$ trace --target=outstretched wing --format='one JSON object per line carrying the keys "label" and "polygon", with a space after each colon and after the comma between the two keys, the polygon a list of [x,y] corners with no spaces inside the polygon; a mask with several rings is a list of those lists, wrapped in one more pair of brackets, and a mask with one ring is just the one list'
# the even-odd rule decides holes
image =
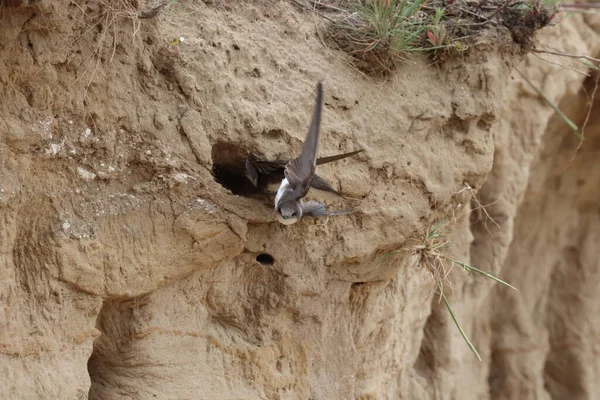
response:
{"label": "outstretched wing", "polygon": [[321,81],[317,86],[317,93],[316,102],[309,131],[303,145],[302,151],[299,156],[289,161],[285,170],[285,176],[293,190],[293,196],[296,200],[305,196],[309,191],[316,165],[322,107],[323,92]]}
{"label": "outstretched wing", "polygon": [[351,210],[346,209],[342,210],[332,211],[327,211],[324,205],[318,202],[314,201],[309,201],[302,203],[302,215],[305,216],[320,217],[338,215],[346,215],[351,213]]}

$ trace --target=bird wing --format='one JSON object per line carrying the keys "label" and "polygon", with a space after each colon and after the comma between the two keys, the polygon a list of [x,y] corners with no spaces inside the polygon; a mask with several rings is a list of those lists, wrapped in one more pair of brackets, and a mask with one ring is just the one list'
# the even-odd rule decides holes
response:
{"label": "bird wing", "polygon": [[252,160],[246,159],[245,164],[246,171],[246,175],[251,182],[252,182],[255,187],[258,185],[258,169],[255,164]]}
{"label": "bird wing", "polygon": [[359,153],[363,151],[363,149],[359,150],[346,153],[336,155],[327,157],[318,158],[315,165],[319,165],[339,160]]}
{"label": "bird wing", "polygon": [[309,131],[303,145],[302,151],[299,156],[289,161],[285,169],[285,176],[293,189],[293,197],[299,199],[305,196],[309,191],[316,165],[317,153],[320,130],[320,126],[322,107],[323,92],[321,81],[317,86],[317,93],[316,102]]}
{"label": "bird wing", "polygon": [[340,193],[335,190],[329,183],[322,178],[316,174],[314,174],[313,179],[311,183],[311,188],[316,190],[330,193],[336,196],[337,197],[342,197]]}
{"label": "bird wing", "polygon": [[[284,172],[289,160],[264,160],[246,159],[245,161],[246,175],[256,188],[258,185],[258,180],[260,175],[269,175],[280,171]],[[355,151],[316,159],[316,165],[328,163],[346,158],[364,151],[363,149]],[[317,180],[316,174],[313,178],[313,187],[316,187],[315,179]],[[323,189],[325,190],[335,192],[331,190]]]}
{"label": "bird wing", "polygon": [[249,179],[254,185],[254,186],[258,186],[258,181],[259,175],[268,175],[274,172],[283,170],[288,162],[287,160],[277,160],[271,161],[255,160],[247,159],[245,162],[246,171],[246,175]]}

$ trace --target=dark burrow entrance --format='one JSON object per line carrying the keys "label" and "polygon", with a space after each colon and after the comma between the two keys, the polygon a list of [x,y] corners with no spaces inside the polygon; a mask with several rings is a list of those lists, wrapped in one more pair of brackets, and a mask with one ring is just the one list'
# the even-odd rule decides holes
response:
{"label": "dark burrow entrance", "polygon": [[261,253],[256,257],[256,261],[263,265],[269,266],[274,264],[274,257],[269,254],[265,253]]}
{"label": "dark burrow entrance", "polygon": [[245,163],[246,159],[249,158],[249,152],[233,143],[227,142],[217,142],[212,148],[212,159],[213,163],[212,172],[215,181],[236,195],[247,197],[253,197],[260,194],[260,190],[249,180],[246,174]]}

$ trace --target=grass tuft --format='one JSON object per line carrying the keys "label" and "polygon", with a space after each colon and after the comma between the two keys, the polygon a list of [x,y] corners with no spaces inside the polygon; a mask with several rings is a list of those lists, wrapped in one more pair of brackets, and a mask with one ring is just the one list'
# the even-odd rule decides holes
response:
{"label": "grass tuft", "polygon": [[401,249],[388,253],[383,256],[388,257],[395,254],[404,253],[414,255],[418,257],[417,264],[430,274],[435,285],[435,289],[446,306],[454,323],[468,346],[478,359],[481,361],[481,357],[467,335],[462,328],[445,294],[444,288],[452,286],[448,277],[455,264],[461,267],[468,272],[473,272],[518,291],[514,286],[498,278],[492,274],[474,267],[466,263],[458,261],[448,255],[448,250],[452,247],[452,242],[448,239],[443,231],[439,228],[439,224],[436,224],[418,238],[416,243],[411,249]]}
{"label": "grass tuft", "polygon": [[369,74],[386,74],[392,71],[398,61],[405,61],[410,53],[431,53],[435,62],[441,62],[454,56],[461,55],[469,49],[485,43],[483,31],[496,30],[500,24],[510,31],[510,40],[503,41],[501,46],[513,52],[515,43],[521,53],[525,53],[533,49],[533,36],[536,31],[552,23],[559,10],[556,0],[492,0],[484,2],[473,2],[434,0],[345,0],[334,6],[322,1],[294,0],[296,4],[313,11],[332,22],[327,34],[337,47],[352,55],[359,69]]}
{"label": "grass tuft", "polygon": [[365,45],[364,51],[369,51],[381,47],[391,50],[392,56],[401,55],[410,51],[423,50],[416,44],[426,29],[427,25],[426,15],[417,13],[427,0],[363,0],[358,3],[356,12],[360,15],[365,23],[354,28],[357,40]]}
{"label": "grass tuft", "polygon": [[423,6],[430,0],[356,0],[348,2],[342,18],[334,23],[332,37],[339,46],[348,52],[356,59],[363,61],[373,68],[364,67],[372,72],[390,72],[394,67],[396,62],[406,59],[407,54],[414,52],[422,52],[438,47],[423,40],[432,20],[432,16],[422,10]]}

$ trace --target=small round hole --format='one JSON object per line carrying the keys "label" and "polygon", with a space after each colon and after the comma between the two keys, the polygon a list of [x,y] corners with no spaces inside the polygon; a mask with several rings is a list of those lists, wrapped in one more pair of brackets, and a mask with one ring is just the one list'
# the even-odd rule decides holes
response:
{"label": "small round hole", "polygon": [[270,254],[262,253],[263,254],[259,254],[256,258],[256,261],[260,263],[262,265],[273,265],[274,263],[274,259]]}

